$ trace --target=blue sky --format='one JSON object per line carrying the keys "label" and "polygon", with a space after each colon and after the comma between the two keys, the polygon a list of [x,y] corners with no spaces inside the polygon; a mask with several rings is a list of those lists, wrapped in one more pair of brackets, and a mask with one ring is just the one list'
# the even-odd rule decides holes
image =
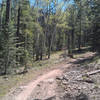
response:
{"label": "blue sky", "polygon": [[[34,0],[30,0],[31,3],[34,3]],[[62,2],[64,0],[59,0],[57,1]],[[72,1],[74,0],[70,0],[70,3],[74,2]]]}
{"label": "blue sky", "polygon": [[[30,0],[31,5],[33,5],[35,0]],[[70,0],[70,2],[68,3],[72,4],[74,0]],[[66,7],[67,6],[63,6],[62,10],[63,8],[63,11]],[[58,1],[61,5],[60,1],[61,2],[64,0],[59,0]]]}
{"label": "blue sky", "polygon": [[[34,3],[34,0],[30,0],[31,4]],[[70,3],[74,2],[72,1],[74,0],[70,0]],[[0,0],[0,4],[2,1],[3,0]],[[60,2],[63,0],[58,0]]]}

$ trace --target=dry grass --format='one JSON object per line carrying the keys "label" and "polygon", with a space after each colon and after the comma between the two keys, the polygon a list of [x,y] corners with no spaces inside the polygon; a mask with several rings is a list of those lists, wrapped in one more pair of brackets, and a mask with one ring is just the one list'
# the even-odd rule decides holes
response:
{"label": "dry grass", "polygon": [[59,56],[64,52],[60,51],[62,52],[57,52],[52,54],[50,59],[41,61],[37,61],[32,64],[30,62],[28,65],[29,70],[28,73],[24,74],[16,75],[14,75],[0,76],[0,98],[1,98],[9,92],[10,92],[12,88],[15,88],[22,84],[24,84],[34,79],[38,76],[42,74],[42,72],[44,72],[45,70],[45,72],[51,68],[52,68],[52,66],[58,63],[59,63]]}

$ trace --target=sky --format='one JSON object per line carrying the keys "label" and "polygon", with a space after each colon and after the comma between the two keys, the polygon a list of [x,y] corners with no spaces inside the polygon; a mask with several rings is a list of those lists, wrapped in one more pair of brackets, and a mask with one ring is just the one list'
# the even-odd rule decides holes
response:
{"label": "sky", "polygon": [[[30,0],[31,5],[33,5],[35,0]],[[74,0],[69,0],[71,1],[67,4],[72,4]],[[67,7],[63,5],[62,10],[65,10],[66,8]],[[61,2],[64,0],[58,0],[58,1],[61,5]]]}
{"label": "sky", "polygon": [[[30,0],[31,4],[34,3],[34,0]],[[58,0],[58,2],[62,2],[62,0]],[[72,1],[74,0],[70,0],[70,3],[74,2]]]}
{"label": "sky", "polygon": [[[31,3],[34,3],[34,0],[30,0]],[[3,0],[0,0],[0,4],[2,1]],[[58,0],[60,2],[63,0]],[[73,0],[69,1],[72,2],[73,2]]]}
{"label": "sky", "polygon": [[[31,6],[33,4],[35,0],[30,0]],[[74,0],[70,0],[70,3],[74,2],[72,1]],[[57,0],[60,2],[62,2],[62,0]],[[0,4],[2,1],[3,0],[0,0]]]}

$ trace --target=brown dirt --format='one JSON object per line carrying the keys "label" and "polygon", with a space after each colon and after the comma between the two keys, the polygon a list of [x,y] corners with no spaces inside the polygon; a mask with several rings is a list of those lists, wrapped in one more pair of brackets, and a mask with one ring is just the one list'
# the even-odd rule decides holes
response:
{"label": "brown dirt", "polygon": [[[88,57],[93,56],[93,53],[88,52],[88,53],[83,54],[81,58],[75,59],[66,60],[66,61],[58,65],[54,66],[55,69],[53,69],[50,71],[46,73],[44,73],[41,75],[35,80],[34,80],[26,85],[24,86],[20,86],[19,89],[11,93],[2,100],[36,100],[38,99],[45,100],[50,97],[54,97],[56,93],[55,89],[57,85],[55,79],[57,78],[55,77],[61,76],[66,69],[73,65],[73,62],[80,60],[78,59],[83,59]],[[18,92],[19,91],[21,92]]]}

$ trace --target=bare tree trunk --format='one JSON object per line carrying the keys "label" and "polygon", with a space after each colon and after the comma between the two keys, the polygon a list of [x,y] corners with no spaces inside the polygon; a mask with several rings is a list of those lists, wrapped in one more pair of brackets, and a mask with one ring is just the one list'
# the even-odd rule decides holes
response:
{"label": "bare tree trunk", "polygon": [[26,74],[27,70],[27,63],[28,59],[27,50],[28,46],[27,48],[28,38],[28,34],[26,34],[24,44],[24,52],[25,58],[24,57],[25,60],[25,64],[24,71]]}
{"label": "bare tree trunk", "polygon": [[51,35],[48,39],[48,59],[50,59],[51,49]]}
{"label": "bare tree trunk", "polygon": [[16,36],[19,37],[19,33],[20,25],[20,11],[21,9],[19,5],[18,11],[17,22],[17,29]]}
{"label": "bare tree trunk", "polygon": [[71,41],[72,38],[70,34],[68,32],[68,42],[67,40],[68,44],[67,43],[68,47],[68,56],[72,58],[73,58],[72,45],[72,39]]}
{"label": "bare tree trunk", "polygon": [[74,28],[73,26],[72,33],[72,49],[76,48],[75,47],[75,42],[74,44],[75,40],[74,32]]}
{"label": "bare tree trunk", "polygon": [[82,5],[80,0],[80,33],[78,39],[78,50],[81,51],[81,42],[82,38],[81,40],[82,36],[82,14],[81,16],[82,12],[82,8],[81,7]]}
{"label": "bare tree trunk", "polygon": [[40,60],[39,59],[39,50],[40,52],[39,47],[39,32],[36,37],[36,44],[35,42],[36,46],[35,45],[36,50],[35,48],[36,54],[36,61]]}
{"label": "bare tree trunk", "polygon": [[11,0],[7,0],[6,3],[6,14],[5,23],[8,24],[10,20],[10,12]]}
{"label": "bare tree trunk", "polygon": [[40,59],[41,61],[43,57],[43,53],[41,48]]}
{"label": "bare tree trunk", "polygon": [[39,53],[40,52],[36,51],[36,61],[40,60],[39,59]]}
{"label": "bare tree trunk", "polygon": [[0,6],[1,9],[0,10],[0,31],[2,31],[2,16],[3,4],[0,4],[1,8]]}
{"label": "bare tree trunk", "polygon": [[[6,3],[6,14],[5,23],[5,27],[4,27],[6,31],[6,28],[8,28],[8,26],[10,19],[10,12],[11,0],[7,0]],[[5,59],[5,63],[4,74],[7,74],[7,68],[9,65],[9,47],[7,43],[6,52],[5,50],[6,54],[4,55],[6,55],[4,59]],[[8,44],[9,35],[7,31],[5,33],[5,39]]]}
{"label": "bare tree trunk", "polygon": [[[18,44],[20,42],[20,38],[19,40],[20,36],[19,32],[20,28],[20,11],[21,9],[19,5],[18,11],[17,22],[17,31],[16,32],[17,42]],[[16,61],[18,61],[18,55],[16,51]],[[18,46],[20,45],[16,44],[16,48],[18,48]]]}
{"label": "bare tree trunk", "polygon": [[67,42],[68,54],[69,56],[71,52],[70,49],[70,34],[68,32]]}

